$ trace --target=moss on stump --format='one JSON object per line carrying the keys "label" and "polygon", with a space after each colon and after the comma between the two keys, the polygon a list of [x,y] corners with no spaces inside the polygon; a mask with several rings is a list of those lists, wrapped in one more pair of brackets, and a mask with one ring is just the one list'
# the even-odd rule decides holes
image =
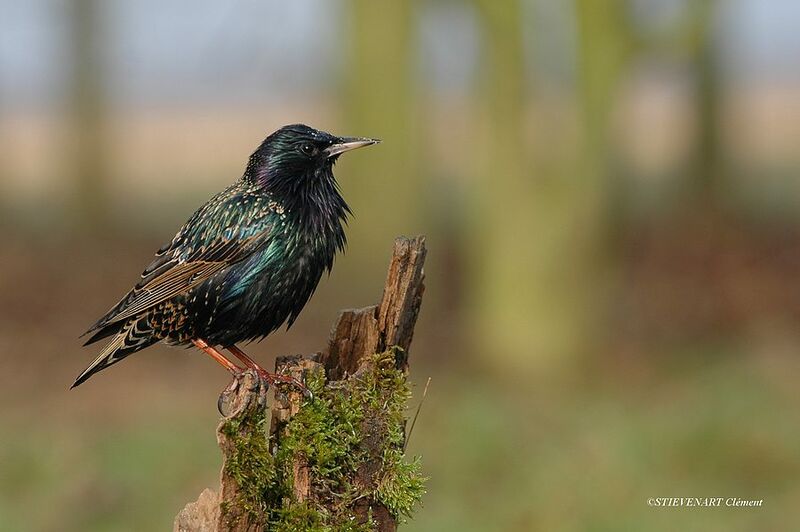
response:
{"label": "moss on stump", "polygon": [[[357,373],[342,381],[326,382],[324,368],[318,365],[306,371],[305,382],[315,398],[302,400],[296,413],[278,426],[271,437],[266,432],[267,411],[263,407],[243,416],[226,420],[219,429],[232,443],[233,451],[225,462],[223,474],[235,480],[238,490],[234,503],[238,511],[231,511],[231,503],[222,507],[222,518],[230,528],[249,527],[279,531],[376,531],[371,506],[377,504],[386,508],[397,521],[409,517],[424,493],[424,479],[419,459],[407,460],[403,451],[405,439],[405,413],[411,394],[400,361],[405,357],[398,347],[369,358]],[[304,489],[305,497],[296,496],[295,482],[299,463],[305,470],[308,484]]]}

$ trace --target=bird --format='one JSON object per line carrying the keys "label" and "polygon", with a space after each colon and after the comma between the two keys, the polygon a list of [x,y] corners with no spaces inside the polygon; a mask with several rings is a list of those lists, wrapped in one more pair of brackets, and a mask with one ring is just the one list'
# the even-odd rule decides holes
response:
{"label": "bird", "polygon": [[[270,383],[286,381],[262,368],[235,344],[262,339],[285,324],[290,328],[315,290],[324,272],[331,273],[336,253],[343,252],[346,244],[345,226],[352,213],[333,174],[333,167],[342,153],[379,143],[378,139],[359,137],[339,137],[303,124],[286,125],[267,136],[249,158],[242,176],[195,211],[170,241],[159,249],[133,288],[81,336],[91,335],[83,346],[111,338],[96,358],[78,376],[70,388],[75,388],[100,371],[156,343],[199,348],[235,376],[250,368]],[[226,350],[244,365],[239,367],[221,352]]]}

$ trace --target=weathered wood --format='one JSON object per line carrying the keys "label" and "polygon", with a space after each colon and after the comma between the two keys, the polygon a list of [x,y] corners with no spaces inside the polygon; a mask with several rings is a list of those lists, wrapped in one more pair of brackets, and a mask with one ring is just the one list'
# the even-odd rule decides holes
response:
{"label": "weathered wood", "polygon": [[226,505],[223,511],[219,512],[217,522],[218,529],[234,532],[255,532],[259,529],[250,526],[247,519],[248,511],[242,506],[240,495],[240,483],[228,466],[230,460],[239,460],[237,447],[238,441],[260,439],[260,435],[250,433],[263,427],[257,420],[262,416],[267,403],[267,385],[252,371],[248,371],[233,381],[234,387],[231,391],[232,397],[228,403],[229,412],[217,427],[217,442],[222,452],[223,460],[221,471],[221,483],[220,502]]}
{"label": "weathered wood", "polygon": [[174,524],[174,532],[213,532],[219,530],[218,525],[220,502],[220,498],[217,492],[209,488],[202,492],[197,501],[189,503],[184,507],[176,517]]}
{"label": "weathered wood", "polygon": [[[346,395],[356,393],[364,379],[377,373],[377,365],[387,363],[404,373],[394,372],[401,377],[407,370],[407,351],[410,346],[423,292],[423,266],[426,250],[423,236],[412,239],[400,238],[396,240],[380,304],[362,309],[342,311],[332,331],[327,349],[309,358],[298,356],[278,357],[275,370],[303,382],[311,375],[325,369],[325,390],[339,390]],[[253,503],[250,485],[249,472],[241,470],[242,441],[260,440],[265,434],[264,422],[269,414],[269,451],[273,457],[278,455],[290,422],[305,402],[301,391],[290,386],[278,387],[268,415],[266,408],[266,390],[254,374],[246,372],[229,392],[229,413],[218,426],[217,435],[223,458],[220,494],[206,489],[196,502],[188,504],[176,517],[174,530],[183,532],[196,531],[220,532],[226,530],[259,532],[266,529],[266,502]],[[376,496],[387,449],[388,423],[375,408],[363,405],[364,411],[356,431],[364,436],[357,444],[358,455],[362,457],[348,483],[364,494],[353,502],[351,518],[362,524],[371,519],[376,531],[396,531],[398,517]],[[275,496],[279,505],[303,503],[320,505],[331,504],[319,490],[307,459],[302,453],[293,453],[282,466],[289,476],[286,492]],[[390,349],[388,358],[381,362],[375,356]],[[389,445],[402,451],[403,443],[394,441]],[[331,513],[342,510],[331,508]]]}
{"label": "weathered wood", "polygon": [[[223,393],[223,397],[228,413],[217,427],[217,441],[223,456],[219,494],[210,489],[204,490],[196,502],[190,503],[179,513],[174,522],[174,531],[179,532],[248,531],[255,532],[259,529],[245,526],[246,520],[241,518],[247,513],[238,503],[239,485],[237,481],[230,473],[228,463],[235,454],[235,435],[229,432],[230,422],[236,420],[239,432],[252,430],[252,425],[246,422],[262,414],[266,404],[267,390],[264,382],[252,371],[247,371],[233,381]],[[220,510],[222,501],[226,501],[226,510],[223,514]]]}
{"label": "weathered wood", "polygon": [[426,252],[424,237],[418,237],[414,240],[398,239],[395,243],[394,251],[377,316],[378,328],[382,342],[377,351],[396,345],[407,351],[410,346],[424,291],[424,281],[423,268]]}
{"label": "weathered wood", "polygon": [[330,379],[338,380],[356,371],[360,359],[367,353],[375,353],[380,340],[378,331],[376,318],[377,306],[342,311],[332,332],[327,351],[318,354],[317,360],[324,366]]}
{"label": "weathered wood", "polygon": [[380,305],[360,309],[343,311],[333,329],[327,350],[318,356],[318,360],[325,368],[329,379],[340,379],[356,371],[364,357],[380,352],[391,346],[398,346],[406,352],[410,345],[424,290],[423,268],[426,252],[424,236],[412,239],[400,238],[396,239]]}
{"label": "weathered wood", "polygon": [[[277,445],[280,437],[280,430],[286,423],[293,416],[299,411],[304,396],[295,386],[275,392],[275,400],[271,409],[270,435],[272,439],[273,445]],[[279,356],[276,361],[276,373],[289,375],[299,382],[304,382],[308,372],[318,368],[319,364],[301,356]],[[310,494],[310,475],[307,460],[301,456],[295,456],[292,461],[292,492],[295,499],[300,502],[306,501]]]}

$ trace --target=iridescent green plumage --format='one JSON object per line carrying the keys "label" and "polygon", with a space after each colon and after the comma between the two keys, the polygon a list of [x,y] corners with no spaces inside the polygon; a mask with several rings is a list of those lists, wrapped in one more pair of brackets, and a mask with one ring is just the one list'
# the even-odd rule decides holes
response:
{"label": "iridescent green plumage", "polygon": [[334,162],[343,151],[378,142],[371,139],[340,138],[304,125],[292,125],[280,129],[268,137],[252,155],[242,178],[218,194],[196,211],[170,242],[159,250],[135,287],[86,332],[92,334],[86,345],[111,336],[112,340],[95,360],[76,380],[73,387],[82,383],[93,374],[133,353],[160,341],[182,346],[201,338],[211,345],[230,346],[238,342],[262,338],[285,323],[292,324],[317,286],[323,272],[332,268],[335,254],[345,246],[344,222],[350,210],[339,192],[332,170]]}

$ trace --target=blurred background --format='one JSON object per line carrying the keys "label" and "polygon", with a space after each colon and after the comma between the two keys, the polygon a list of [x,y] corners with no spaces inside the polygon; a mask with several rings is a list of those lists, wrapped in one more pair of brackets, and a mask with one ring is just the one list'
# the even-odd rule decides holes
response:
{"label": "blurred background", "polygon": [[[409,446],[431,476],[424,505],[404,530],[726,530],[787,530],[800,521],[800,357],[800,149],[800,3],[790,0],[570,0],[304,1],[0,0],[0,427],[0,529],[12,531],[167,530],[183,505],[217,482],[220,460],[214,437],[217,396],[229,378],[205,356],[156,345],[69,392],[68,387],[99,349],[80,347],[79,334],[129,289],[154,252],[204,200],[240,176],[248,156],[266,135],[283,124],[301,122],[340,134],[375,136],[385,143],[342,159],[336,173],[353,211],[348,248],[293,328],[248,348],[268,368],[276,355],[320,350],[339,309],[377,302],[395,235],[425,233],[428,239],[427,290],[411,356],[416,405],[429,375],[432,382]],[[762,508],[649,508],[646,498],[677,496],[764,499]]]}

